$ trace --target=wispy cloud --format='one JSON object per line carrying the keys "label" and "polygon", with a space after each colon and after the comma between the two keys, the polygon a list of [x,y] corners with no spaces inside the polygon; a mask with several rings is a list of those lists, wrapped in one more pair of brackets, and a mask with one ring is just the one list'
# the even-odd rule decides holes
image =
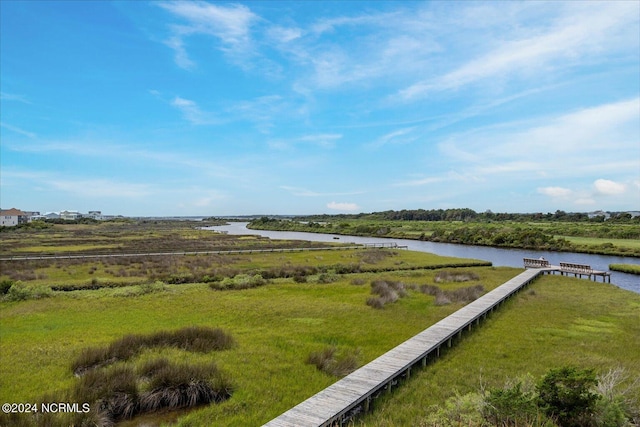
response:
{"label": "wispy cloud", "polygon": [[199,34],[213,36],[219,40],[219,48],[231,57],[235,58],[248,52],[251,48],[251,27],[259,18],[246,6],[238,4],[225,5],[219,4],[213,4],[201,1],[191,2],[176,1],[158,3],[158,5],[183,21],[183,23],[171,26],[172,35],[165,43],[174,50],[177,65],[183,68],[190,69],[195,66],[195,62],[189,58],[185,45],[185,41],[188,37]]}
{"label": "wispy cloud", "polygon": [[311,134],[289,139],[283,139],[269,140],[268,143],[269,147],[275,150],[288,150],[293,148],[297,145],[310,145],[319,147],[325,149],[329,149],[334,148],[337,142],[344,137],[342,134],[337,134],[329,133],[327,134]]}
{"label": "wispy cloud", "polygon": [[627,48],[628,40],[638,40],[633,35],[633,26],[628,24],[638,20],[638,4],[631,2],[599,2],[566,7],[566,2],[560,10],[565,13],[557,19],[552,28],[530,28],[519,34],[508,34],[507,38],[489,51],[447,73],[414,83],[398,92],[405,100],[421,98],[437,91],[456,90],[465,86],[490,79],[514,78],[519,77],[537,79],[540,72],[546,73],[549,69],[561,67],[574,67],[579,63],[585,61],[593,62],[595,57],[601,57],[600,61],[605,61],[612,52],[619,51],[621,42]]}
{"label": "wispy cloud", "polygon": [[555,117],[547,117],[527,123],[520,122],[476,129],[464,134],[451,136],[440,144],[440,151],[451,159],[456,160],[468,170],[471,169],[483,174],[493,174],[497,172],[527,172],[527,177],[534,173],[545,176],[580,175],[579,171],[617,169],[618,173],[637,173],[637,162],[629,161],[627,156],[620,156],[620,152],[626,152],[631,156],[637,150],[638,132],[638,111],[640,107],[640,98],[632,99],[583,109]]}
{"label": "wispy cloud", "polygon": [[206,112],[201,109],[195,101],[179,97],[175,97],[171,103],[171,105],[181,111],[186,120],[195,125],[207,125],[218,124],[222,122],[221,120],[217,118],[215,114],[210,112]]}
{"label": "wispy cloud", "polygon": [[31,102],[24,95],[16,94],[12,94],[4,92],[0,92],[0,100],[9,101],[14,101],[26,104],[31,104]]}
{"label": "wispy cloud", "polygon": [[368,147],[375,148],[380,148],[386,145],[393,144],[405,144],[413,142],[419,138],[415,133],[416,127],[409,127],[407,128],[402,128],[385,134],[378,138],[373,142],[367,145]]}
{"label": "wispy cloud", "polygon": [[551,197],[558,198],[566,197],[572,194],[571,190],[567,188],[549,186],[551,187],[542,187],[537,190],[540,194],[543,194]]}
{"label": "wispy cloud", "polygon": [[332,209],[330,210],[346,211],[351,212],[359,210],[360,208],[356,203],[344,202],[338,202],[332,201],[327,204],[327,208]]}
{"label": "wispy cloud", "polygon": [[37,135],[35,133],[28,131],[25,130],[15,126],[13,126],[3,122],[0,122],[0,127],[4,128],[10,131],[26,136],[30,138],[36,138]]}
{"label": "wispy cloud", "polygon": [[144,183],[129,182],[125,180],[102,178],[89,178],[85,176],[71,176],[51,171],[41,171],[8,169],[3,171],[3,186],[8,185],[13,181],[23,183],[27,181],[28,185],[20,184],[25,188],[35,188],[45,192],[52,191],[59,193],[91,199],[112,198],[119,198],[134,199],[156,193],[158,189]]}
{"label": "wispy cloud", "polygon": [[304,188],[292,186],[280,186],[280,188],[290,193],[295,196],[304,197],[325,197],[348,196],[362,194],[362,191],[344,192],[320,192],[314,191]]}

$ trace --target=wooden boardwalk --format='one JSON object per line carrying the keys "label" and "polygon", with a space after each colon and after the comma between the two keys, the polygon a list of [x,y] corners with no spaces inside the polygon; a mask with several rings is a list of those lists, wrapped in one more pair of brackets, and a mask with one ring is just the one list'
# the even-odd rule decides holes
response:
{"label": "wooden boardwalk", "polygon": [[611,281],[611,273],[607,271],[601,271],[592,269],[589,265],[570,263],[564,262],[560,262],[560,266],[551,265],[548,261],[542,258],[538,259],[524,258],[523,260],[525,268],[530,268],[539,269],[549,274],[554,274],[559,271],[561,275],[568,274],[566,275],[572,274],[576,277],[586,276],[590,279],[596,280],[597,276],[601,276],[603,282],[608,279],[609,284]]}
{"label": "wooden boardwalk", "polygon": [[505,283],[389,351],[267,423],[266,427],[340,426],[348,422],[353,415],[369,409],[372,400],[382,391],[388,391],[402,378],[410,375],[412,368],[424,366],[430,358],[439,356],[441,347],[445,345],[450,347],[455,337],[479,322],[504,301],[534,280],[538,275],[543,274],[544,269],[528,269]]}

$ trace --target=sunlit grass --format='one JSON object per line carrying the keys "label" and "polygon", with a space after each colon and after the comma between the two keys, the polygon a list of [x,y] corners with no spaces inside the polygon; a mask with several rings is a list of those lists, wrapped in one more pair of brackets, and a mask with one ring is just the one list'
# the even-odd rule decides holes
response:
{"label": "sunlit grass", "polygon": [[597,246],[605,244],[609,244],[613,245],[617,247],[635,249],[640,249],[640,240],[634,239],[624,239],[602,238],[583,237],[571,236],[554,236],[563,238],[577,245],[582,245]]}
{"label": "sunlit grass", "polygon": [[380,400],[373,412],[357,422],[356,426],[389,426],[422,425],[431,405],[442,405],[446,399],[458,393],[463,394],[493,387],[502,387],[506,381],[529,373],[538,378],[551,368],[569,365],[595,369],[599,372],[605,372],[611,368],[623,367],[632,378],[640,376],[640,300],[640,296],[608,284],[596,283],[585,280],[555,276],[543,276],[495,313],[478,329],[467,336],[437,361],[418,373],[390,396]]}
{"label": "sunlit grass", "polygon": [[[197,425],[211,424],[202,420],[216,420],[215,425],[260,425],[335,381],[335,377],[322,373],[305,362],[308,354],[333,345],[343,352],[358,351],[361,364],[371,360],[457,309],[460,304],[434,307],[434,298],[416,291],[382,310],[374,310],[366,305],[371,286],[354,286],[350,280],[359,276],[368,282],[377,276],[417,284],[434,283],[434,270],[351,275],[329,284],[296,284],[291,280],[279,280],[260,288],[228,292],[212,291],[205,284],[166,285],[164,291],[133,297],[119,297],[120,288],[60,293],[49,299],[0,304],[2,359],[0,401],[9,399],[27,401],[70,387],[74,381],[71,362],[86,347],[103,346],[128,334],[148,334],[158,330],[196,325],[222,328],[232,334],[238,347],[212,356],[220,367],[233,378],[236,392],[227,402],[199,409],[189,415]],[[487,289],[497,286],[517,273],[515,268],[473,268]]]}

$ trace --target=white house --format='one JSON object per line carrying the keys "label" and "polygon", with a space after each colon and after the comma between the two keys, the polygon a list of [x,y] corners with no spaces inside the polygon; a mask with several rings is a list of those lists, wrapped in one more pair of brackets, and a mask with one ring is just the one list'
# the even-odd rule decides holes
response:
{"label": "white house", "polygon": [[105,219],[101,211],[88,211],[86,217],[91,218],[97,220],[101,220]]}
{"label": "white house", "polygon": [[61,219],[68,220],[76,220],[82,217],[82,214],[77,211],[71,211],[65,210],[60,212],[59,216]]}
{"label": "white house", "polygon": [[26,213],[22,211],[15,208],[7,210],[0,210],[0,226],[5,226],[10,227],[15,226],[22,223],[28,222],[28,217]]}

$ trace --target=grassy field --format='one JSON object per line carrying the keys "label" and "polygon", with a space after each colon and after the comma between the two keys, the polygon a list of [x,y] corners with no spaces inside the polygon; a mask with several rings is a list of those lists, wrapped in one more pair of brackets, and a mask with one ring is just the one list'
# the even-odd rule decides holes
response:
{"label": "grassy field", "polygon": [[613,271],[618,271],[627,273],[640,275],[640,264],[610,264],[609,269]]}
{"label": "grassy field", "polygon": [[[19,280],[39,298],[16,301],[0,300],[0,398],[1,402],[30,402],[62,396],[77,385],[71,362],[88,347],[103,347],[129,334],[149,334],[194,326],[224,329],[237,343],[232,349],[207,353],[190,352],[174,348],[147,348],[125,363],[136,369],[156,358],[199,364],[214,362],[231,380],[234,391],[230,399],[191,410],[142,416],[123,426],[175,422],[183,426],[256,426],[264,423],[337,380],[306,362],[310,354],[329,348],[355,356],[359,367],[461,307],[464,303],[438,304],[436,297],[419,292],[420,285],[435,285],[447,291],[480,284],[487,292],[519,273],[520,269],[484,267],[444,268],[471,261],[415,252],[387,249],[224,255],[125,258],[116,260],[57,260],[3,263],[1,280]],[[451,395],[477,389],[479,384],[494,385],[527,373],[539,376],[549,368],[571,364],[603,370],[621,365],[633,376],[640,376],[640,355],[633,350],[640,347],[640,296],[611,285],[558,276],[545,276],[491,316],[487,322],[389,396],[376,401],[374,412],[357,421],[357,425],[394,426],[421,425],[433,405],[440,405]],[[266,242],[259,238],[206,234],[203,242],[192,243],[201,233],[187,226],[156,228],[147,225],[139,228],[129,225],[129,234],[113,233],[138,247],[161,247],[172,242],[178,248],[207,246],[241,248],[266,246],[292,247],[292,242]],[[193,278],[216,274],[227,277],[259,273],[272,278],[266,284],[249,290],[215,291],[207,283],[193,282],[175,284],[159,281],[161,277]],[[403,282],[408,295],[377,310],[366,303],[372,296],[372,281]],[[105,228],[80,227],[80,234],[74,229],[52,231],[74,248],[84,239],[105,232]],[[470,282],[436,281],[443,269],[468,272]],[[14,252],[26,247],[38,247],[42,236],[33,234],[13,241]],[[68,289],[98,284],[94,290],[51,291],[51,287]],[[304,282],[296,280],[295,272],[305,271]]]}
{"label": "grassy field", "polygon": [[[595,369],[602,374],[612,368],[622,367],[632,379],[640,376],[640,301],[639,295],[604,284],[555,276],[543,276],[492,316],[481,328],[469,335],[437,361],[410,379],[392,395],[377,402],[375,411],[356,423],[357,426],[424,426],[428,415],[436,410],[435,405],[442,405],[447,398],[494,387],[502,387],[507,381],[530,374],[537,379],[553,367],[572,366]],[[640,390],[635,389],[636,401],[640,401]]]}
{"label": "grassy field", "polygon": [[[2,356],[0,401],[29,401],[70,387],[76,382],[69,363],[84,347],[102,345],[129,333],[149,333],[161,329],[170,329],[196,325],[222,328],[232,334],[238,344],[236,348],[211,355],[189,354],[172,349],[162,351],[170,358],[188,358],[195,361],[213,358],[234,380],[236,391],[229,401],[195,411],[186,418],[196,420],[194,425],[208,425],[214,419],[216,425],[259,425],[332,383],[336,378],[320,372],[304,362],[310,353],[332,344],[340,350],[357,350],[360,364],[364,364],[460,307],[460,303],[435,307],[433,297],[416,291],[379,311],[366,305],[370,292],[368,281],[380,276],[373,273],[345,276],[333,283],[325,284],[310,283],[296,284],[289,278],[255,289],[225,292],[213,291],[205,284],[167,285],[161,290],[148,294],[123,297],[120,289],[106,289],[60,293],[45,299],[0,303]],[[514,269],[473,268],[486,290],[495,287],[515,274]],[[434,282],[435,270],[387,272],[383,277],[417,285]],[[152,356],[143,352],[134,363],[141,363]],[[356,285],[351,283],[354,278],[362,278],[366,284]],[[443,288],[461,287],[460,283],[448,283]]]}

